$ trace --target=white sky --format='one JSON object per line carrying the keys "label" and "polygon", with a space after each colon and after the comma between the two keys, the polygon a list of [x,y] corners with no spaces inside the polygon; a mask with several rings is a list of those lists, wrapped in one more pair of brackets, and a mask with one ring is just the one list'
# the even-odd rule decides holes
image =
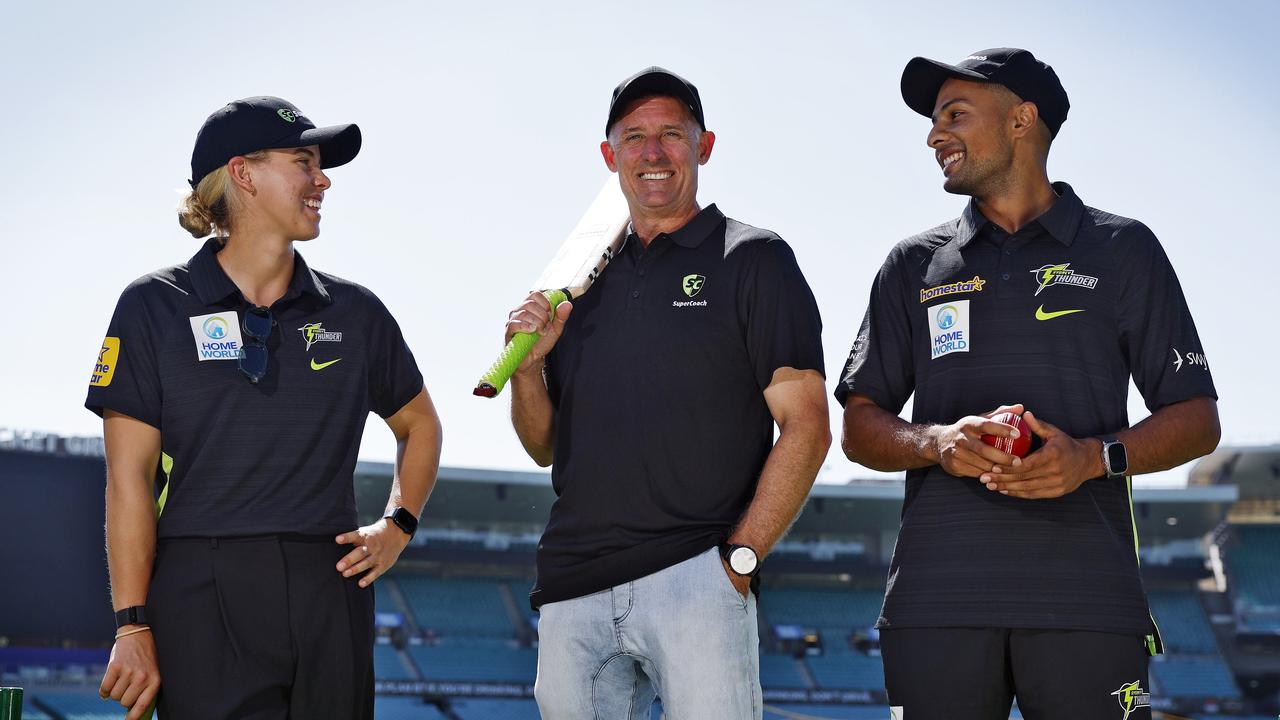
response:
{"label": "white sky", "polygon": [[[1273,38],[1280,6],[1270,2],[1023,3],[768,2],[501,2],[9,3],[0,12],[0,66],[6,69],[0,122],[7,170],[0,178],[0,289],[8,317],[0,363],[0,425],[80,435],[98,433],[101,423],[82,407],[87,378],[118,294],[134,277],[188,259],[200,245],[177,227],[174,210],[187,177],[193,136],[208,113],[234,98],[267,93],[289,98],[319,125],[358,121],[366,141],[355,163],[332,171],[321,237],[301,248],[311,265],[370,286],[398,316],[446,425],[445,465],[531,469],[507,423],[507,402],[473,399],[469,390],[499,348],[503,321],[594,195],[606,171],[597,151],[610,92],[618,80],[651,63],[666,66],[698,84],[717,143],[699,198],[746,222],[775,230],[792,244],[822,308],[829,383],[837,377],[864,309],[871,278],[896,240],[959,214],[964,200],[941,191],[941,175],[924,143],[928,122],[905,107],[897,90],[902,66],[915,54],[953,62],[982,47],[1025,46],[1056,67],[1071,97],[1072,111],[1050,157],[1051,178],[1070,182],[1087,204],[1143,220],[1158,234],[1181,277],[1218,385],[1225,444],[1280,442],[1274,375],[1279,350],[1273,273],[1277,266],[1275,208],[1279,53]],[[388,429],[372,416],[361,457],[390,460],[395,449]],[[836,446],[821,477],[827,482],[868,474],[845,460]],[[1147,415],[1135,391],[1130,403],[1133,423]],[[1154,481],[1177,481],[1185,470]]]}

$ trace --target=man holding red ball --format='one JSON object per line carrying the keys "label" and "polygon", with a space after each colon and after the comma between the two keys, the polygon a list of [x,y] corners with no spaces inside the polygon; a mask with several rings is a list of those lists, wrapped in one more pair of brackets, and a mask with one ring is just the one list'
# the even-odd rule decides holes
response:
{"label": "man holding red ball", "polygon": [[[1220,435],[1214,385],[1178,279],[1154,234],[1139,222],[1085,206],[1069,185],[1047,179],[1047,152],[1067,116],[1069,101],[1055,71],[1024,49],[999,48],[977,52],[954,65],[915,57],[906,67],[900,87],[907,106],[933,121],[926,141],[942,169],[945,191],[972,198],[960,217],[898,243],[880,270],[836,397],[845,407],[843,447],[849,459],[878,470],[908,470],[901,528],[891,565],[880,627],[888,702],[911,720],[1006,720],[1014,697],[1027,720],[1151,718],[1146,664],[1161,648],[1139,575],[1129,476],[1172,468],[1214,450]],[[1127,390],[1131,376],[1152,414],[1131,428],[1127,414]],[[914,393],[911,423],[896,416]],[[1022,448],[1030,431],[1039,447]]]}

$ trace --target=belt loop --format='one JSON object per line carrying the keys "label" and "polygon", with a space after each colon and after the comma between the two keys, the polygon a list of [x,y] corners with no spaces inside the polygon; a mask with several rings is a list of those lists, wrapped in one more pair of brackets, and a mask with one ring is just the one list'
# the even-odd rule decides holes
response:
{"label": "belt loop", "polygon": [[218,549],[218,538],[214,538],[210,538],[210,547],[213,551]]}

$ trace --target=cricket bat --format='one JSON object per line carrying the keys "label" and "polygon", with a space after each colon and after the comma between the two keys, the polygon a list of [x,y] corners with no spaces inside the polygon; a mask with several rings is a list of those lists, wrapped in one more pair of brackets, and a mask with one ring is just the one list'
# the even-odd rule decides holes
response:
{"label": "cricket bat", "polygon": [[[623,242],[629,221],[629,208],[620,188],[618,179],[611,175],[592,203],[544,270],[532,289],[543,293],[550,302],[553,311],[563,301],[577,298],[586,292],[613,257]],[[514,335],[498,358],[480,380],[473,391],[476,396],[492,398],[499,394],[539,338],[539,334],[519,332]]]}

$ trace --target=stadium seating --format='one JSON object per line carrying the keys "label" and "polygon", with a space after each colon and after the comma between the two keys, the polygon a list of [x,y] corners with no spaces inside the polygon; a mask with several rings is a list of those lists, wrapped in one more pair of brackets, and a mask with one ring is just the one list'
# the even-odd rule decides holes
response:
{"label": "stadium seating", "polygon": [[1161,635],[1168,651],[1179,654],[1217,654],[1218,649],[1213,633],[1198,598],[1193,593],[1181,592],[1154,591],[1147,594],[1150,608],[1161,631]]}
{"label": "stadium seating", "polygon": [[1280,525],[1238,525],[1233,528],[1237,541],[1230,546],[1227,558],[1236,597],[1245,606],[1256,606],[1280,608],[1280,573],[1276,572],[1276,558],[1280,557]]}
{"label": "stadium seating", "polygon": [[452,702],[452,710],[463,720],[541,720],[537,705],[533,700],[479,699],[459,699]]}
{"label": "stadium seating", "polygon": [[853,629],[865,629],[875,625],[881,606],[884,591],[843,588],[765,587],[761,594],[761,608],[769,623],[810,627],[833,627]]}
{"label": "stadium seating", "polygon": [[441,713],[435,705],[424,703],[420,698],[412,697],[378,697],[375,702],[375,714],[376,720],[448,720],[447,716]]}
{"label": "stadium seating", "polygon": [[[117,703],[102,700],[98,696],[95,692],[31,692],[41,702],[67,720],[122,720],[126,714],[125,710]],[[49,717],[44,714],[29,714],[24,706],[24,720],[39,717]]]}
{"label": "stadium seating", "polygon": [[828,689],[881,690],[884,686],[883,666],[880,658],[866,656],[859,652],[850,650],[839,652],[828,652],[821,656],[809,656],[805,660],[815,681],[820,688]]}
{"label": "stadium seating", "polygon": [[760,674],[762,686],[768,688],[801,689],[809,687],[797,666],[797,660],[789,656],[761,653],[760,658]]}
{"label": "stadium seating", "polygon": [[531,648],[520,648],[509,642],[491,639],[451,640],[446,638],[434,645],[410,645],[408,651],[425,679],[443,681],[533,683],[536,675],[536,650]]}
{"label": "stadium seating", "polygon": [[396,579],[410,606],[416,623],[421,628],[434,630],[442,636],[453,634],[470,636],[511,637],[515,632],[502,598],[499,580],[466,578],[445,578],[407,575],[398,575]]}
{"label": "stadium seating", "polygon": [[412,680],[416,679],[413,675],[405,666],[397,650],[389,645],[374,645],[374,661],[375,675],[378,679],[391,680]]}
{"label": "stadium seating", "polygon": [[888,717],[888,708],[881,706],[863,706],[800,704],[772,704],[766,703],[763,715],[764,720],[790,720],[798,716],[806,718],[819,718],[835,720],[883,720]]}
{"label": "stadium seating", "polygon": [[1162,696],[1170,698],[1202,698],[1235,699],[1240,698],[1240,693],[1228,668],[1220,657],[1197,658],[1169,656],[1152,663],[1149,669],[1162,690]]}

